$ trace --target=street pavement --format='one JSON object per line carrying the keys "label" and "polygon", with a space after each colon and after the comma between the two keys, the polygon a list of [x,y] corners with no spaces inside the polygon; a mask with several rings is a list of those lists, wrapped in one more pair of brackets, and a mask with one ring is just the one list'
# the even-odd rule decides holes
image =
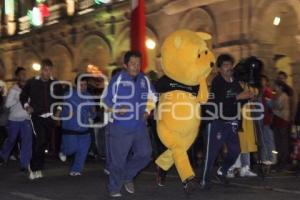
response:
{"label": "street pavement", "polygon": [[[99,161],[89,161],[86,165],[82,177],[70,177],[68,174],[69,163],[63,163],[55,159],[48,159],[46,163],[46,169],[44,172],[45,177],[42,179],[30,181],[24,172],[19,171],[18,165],[16,161],[10,161],[7,166],[0,166],[0,200],[101,200],[110,199],[107,193],[106,187],[107,177],[103,172],[103,163]],[[277,174],[267,177],[264,181],[261,177],[253,178],[238,178],[232,179],[229,186],[225,186],[221,185],[216,182],[210,190],[202,190],[198,189],[192,196],[185,196],[178,176],[174,169],[168,176],[166,187],[158,187],[155,183],[154,167],[150,166],[139,175],[135,181],[136,190],[136,194],[129,194],[123,189],[122,193],[123,197],[119,199],[144,200],[171,200],[175,199],[232,200],[261,200],[295,200],[300,198],[300,178],[292,174],[287,173]]]}

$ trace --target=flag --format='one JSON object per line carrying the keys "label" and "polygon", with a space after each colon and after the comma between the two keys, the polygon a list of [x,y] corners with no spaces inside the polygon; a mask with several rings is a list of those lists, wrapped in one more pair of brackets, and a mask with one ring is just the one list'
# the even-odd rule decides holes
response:
{"label": "flag", "polygon": [[142,55],[142,66],[140,70],[145,71],[147,67],[147,57],[146,44],[145,46],[146,40],[146,24],[145,9],[145,5],[144,0],[132,0],[132,4],[131,23],[130,35],[131,41],[131,50],[135,51],[139,51]]}

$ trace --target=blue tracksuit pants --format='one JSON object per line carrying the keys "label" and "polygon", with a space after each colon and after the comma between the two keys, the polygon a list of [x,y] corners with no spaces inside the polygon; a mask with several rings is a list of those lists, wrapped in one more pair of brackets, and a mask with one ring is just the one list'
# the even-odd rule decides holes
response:
{"label": "blue tracksuit pants", "polygon": [[109,156],[109,163],[108,164],[110,173],[109,178],[108,188],[109,192],[120,192],[121,188],[124,183],[132,181],[139,171],[146,167],[150,161],[152,152],[151,144],[149,136],[147,130],[146,124],[142,124],[133,130],[129,130],[123,127],[118,126],[113,124],[109,124],[107,128],[109,132],[107,136],[108,145],[107,145]]}
{"label": "blue tracksuit pants", "polygon": [[13,121],[9,120],[7,125],[8,135],[3,145],[2,150],[0,153],[0,156],[5,160],[7,160],[10,155],[11,152],[17,141],[18,137],[20,137],[21,141],[20,159],[21,167],[24,168],[28,168],[28,167],[30,163],[32,152],[32,128],[31,124],[29,120],[19,121]]}
{"label": "blue tracksuit pants", "polygon": [[64,134],[62,137],[61,152],[66,155],[73,155],[74,153],[74,159],[73,163],[71,167],[71,172],[82,172],[86,159],[91,142],[91,138],[90,134],[82,134],[72,135]]}
{"label": "blue tracksuit pants", "polygon": [[226,175],[229,168],[234,164],[240,153],[240,145],[238,133],[238,122],[234,121],[230,122],[227,122],[219,120],[215,120],[208,124],[208,129],[206,139],[207,143],[206,154],[206,160],[205,158],[203,177],[202,184],[205,184],[210,181],[210,178],[215,160],[224,144],[226,144],[228,152],[222,163],[221,170],[223,175]]}

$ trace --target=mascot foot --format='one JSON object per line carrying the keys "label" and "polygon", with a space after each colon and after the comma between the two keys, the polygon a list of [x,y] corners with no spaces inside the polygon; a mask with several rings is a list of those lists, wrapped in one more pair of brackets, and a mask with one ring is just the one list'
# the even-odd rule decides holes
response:
{"label": "mascot foot", "polygon": [[198,185],[198,183],[195,177],[190,177],[192,178],[189,178],[183,182],[183,188],[185,192],[185,193],[189,195],[190,194],[195,190],[196,190],[196,189]]}
{"label": "mascot foot", "polygon": [[157,167],[156,182],[158,186],[162,187],[165,186],[165,183],[167,172],[163,170],[163,169],[158,166]]}

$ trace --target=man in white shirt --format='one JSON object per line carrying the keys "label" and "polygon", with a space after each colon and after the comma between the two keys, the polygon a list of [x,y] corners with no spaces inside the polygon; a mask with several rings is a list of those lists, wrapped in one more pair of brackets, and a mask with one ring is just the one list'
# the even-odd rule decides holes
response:
{"label": "man in white shirt", "polygon": [[8,132],[8,136],[5,141],[2,149],[0,152],[0,162],[6,162],[10,155],[11,151],[15,145],[17,138],[20,137],[21,141],[20,162],[22,170],[27,170],[30,162],[32,149],[32,130],[30,122],[28,113],[24,110],[20,102],[19,98],[20,92],[21,94],[22,89],[26,82],[26,70],[22,67],[18,67],[15,72],[15,75],[17,79],[17,83],[11,88],[6,99],[5,106],[9,111],[7,127]]}

